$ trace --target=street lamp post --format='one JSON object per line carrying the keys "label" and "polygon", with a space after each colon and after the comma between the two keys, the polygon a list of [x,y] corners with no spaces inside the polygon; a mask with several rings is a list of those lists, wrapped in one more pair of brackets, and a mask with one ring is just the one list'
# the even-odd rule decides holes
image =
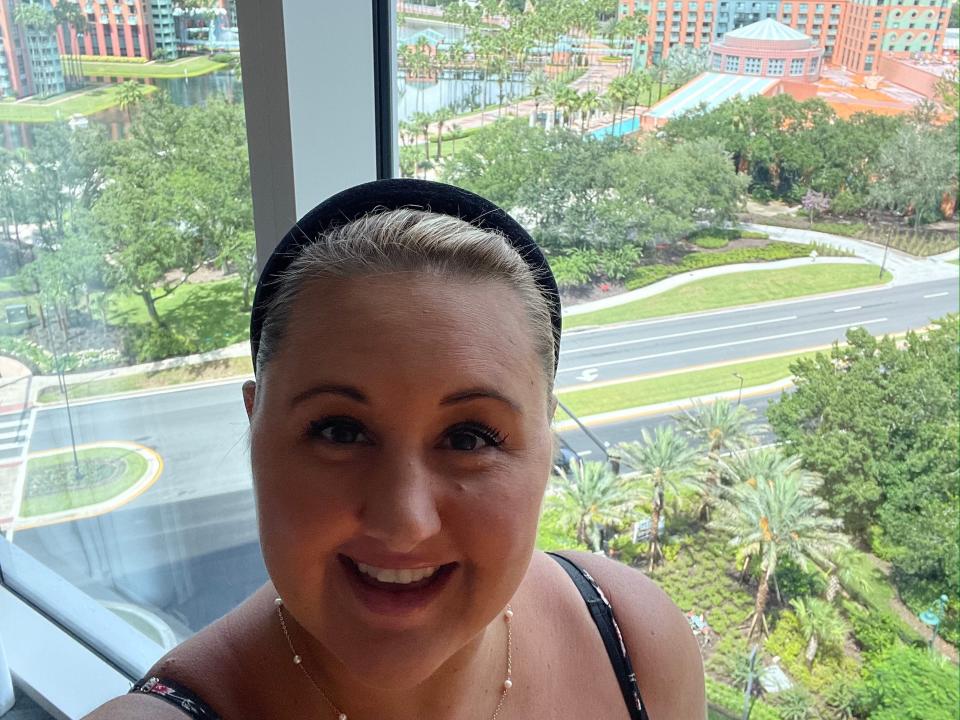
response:
{"label": "street lamp post", "polygon": [[739,385],[737,401],[738,407],[741,403],[742,397],[742,391],[744,383],[744,379],[742,375],[738,373],[732,373],[732,375],[739,380]]}
{"label": "street lamp post", "polygon": [[[79,481],[82,477],[78,457],[74,427],[69,399],[67,383],[61,361],[61,356],[57,351],[57,347],[53,337],[49,321],[47,327],[47,332],[50,343],[50,347],[54,357],[54,361],[58,378],[58,382],[63,393],[65,404],[71,441],[71,446],[74,464],[75,475],[75,479]],[[50,316],[50,311],[48,307],[47,313],[48,319]]]}
{"label": "street lamp post", "polygon": [[948,602],[948,596],[944,594],[928,609],[918,614],[918,618],[925,624],[931,626],[932,631],[928,646],[932,650],[934,646],[938,633],[939,628],[943,620]]}

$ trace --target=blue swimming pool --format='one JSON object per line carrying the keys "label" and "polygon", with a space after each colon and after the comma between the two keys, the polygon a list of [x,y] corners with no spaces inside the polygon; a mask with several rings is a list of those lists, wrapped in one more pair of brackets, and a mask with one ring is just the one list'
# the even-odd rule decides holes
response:
{"label": "blue swimming pool", "polygon": [[589,133],[590,136],[599,139],[610,136],[618,137],[635,132],[640,128],[640,117],[623,119],[615,124],[598,129]]}

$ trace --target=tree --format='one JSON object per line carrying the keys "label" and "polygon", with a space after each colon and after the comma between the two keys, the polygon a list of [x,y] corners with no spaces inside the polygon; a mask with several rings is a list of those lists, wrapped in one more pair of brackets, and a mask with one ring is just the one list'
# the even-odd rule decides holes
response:
{"label": "tree", "polygon": [[668,489],[678,495],[686,488],[697,489],[701,487],[696,475],[696,462],[698,454],[695,448],[691,447],[685,438],[674,431],[673,425],[657,426],[652,434],[645,428],[641,430],[641,442],[622,444],[619,448],[623,461],[643,476],[644,481],[649,482],[652,509],[651,514],[650,544],[648,558],[648,570],[652,571],[654,566],[662,562],[663,556],[659,535],[659,523],[666,515],[666,493]]}
{"label": "tree", "polygon": [[595,462],[573,463],[567,474],[555,476],[553,490],[548,496],[548,502],[557,509],[562,522],[569,527],[576,528],[577,541],[588,546],[595,552],[603,549],[603,529],[609,526],[618,526],[623,523],[627,512],[634,504],[630,486],[627,481],[614,473],[605,463]]}
{"label": "tree", "polygon": [[812,189],[808,189],[801,202],[803,208],[807,211],[811,227],[813,223],[814,218],[817,213],[822,213],[829,209],[830,205],[830,201],[827,196]]}
{"label": "tree", "polygon": [[847,331],[847,344],[792,365],[796,389],[768,407],[767,416],[777,435],[803,457],[805,466],[825,478],[820,493],[852,532],[890,556],[900,585],[925,585],[938,593],[959,583],[957,533],[959,489],[956,463],[960,422],[957,403],[959,317],[952,315],[938,321],[926,335],[908,334],[900,347],[893,338],[875,339],[864,328]]}
{"label": "tree", "polygon": [[860,717],[868,717],[872,720],[953,720],[957,706],[960,702],[960,677],[956,666],[922,649],[897,643],[879,652],[870,654],[863,670],[865,690],[861,698]]}
{"label": "tree", "polygon": [[[40,44],[37,36],[44,36],[48,38],[55,30],[57,21],[53,14],[41,4],[26,0],[14,8],[14,21],[25,28],[27,52],[31,67],[36,63],[40,52]],[[50,87],[47,82],[46,73],[38,72],[34,68],[32,73],[34,80],[38,85],[38,94],[42,96],[50,94]]]}
{"label": "tree", "polygon": [[[719,475],[721,455],[725,450],[735,451],[746,448],[754,444],[754,434],[757,428],[754,412],[747,407],[719,397],[711,405],[696,401],[692,410],[684,410],[684,413],[676,418],[681,428],[705,450],[708,469],[706,476],[707,491],[717,492],[719,488]],[[704,512],[709,506],[710,497],[705,497]]]}
{"label": "tree", "polygon": [[127,113],[128,122],[132,122],[132,107],[139,104],[143,100],[144,94],[142,85],[138,82],[133,80],[129,80],[121,84],[118,91],[119,108]]}
{"label": "tree", "polygon": [[[826,554],[847,544],[846,538],[838,532],[841,522],[826,515],[828,505],[816,494],[822,482],[818,476],[803,469],[799,458],[793,456],[784,463],[773,460],[765,464],[773,471],[750,478],[734,477],[734,486],[721,489],[717,510],[710,526],[730,535],[730,545],[760,559],[761,572],[748,636],[752,636],[757,628],[766,626],[765,613],[771,579],[775,577],[778,560],[788,556],[804,570],[810,561],[826,564]],[[778,448],[756,451],[767,453],[780,453]]]}
{"label": "tree", "polygon": [[665,76],[668,83],[678,87],[689,82],[707,70],[709,61],[709,52],[707,48],[695,48],[686,46],[671,49],[669,56],[665,64]]}
{"label": "tree", "polygon": [[435,157],[435,161],[439,162],[442,154],[442,141],[443,129],[446,122],[450,120],[452,114],[449,107],[444,106],[437,109],[432,115],[432,120],[436,123],[437,131],[437,148]]}
{"label": "tree", "polygon": [[877,175],[869,191],[869,201],[874,207],[913,215],[915,229],[919,228],[923,218],[932,218],[937,212],[944,194],[955,191],[957,184],[957,139],[954,133],[919,124],[908,124],[900,129],[896,136],[881,148],[876,170]]}
{"label": "tree", "polygon": [[801,632],[808,643],[804,656],[808,666],[812,667],[819,651],[825,648],[836,652],[841,650],[846,637],[847,628],[836,607],[824,600],[816,598],[793,598],[791,602]]}

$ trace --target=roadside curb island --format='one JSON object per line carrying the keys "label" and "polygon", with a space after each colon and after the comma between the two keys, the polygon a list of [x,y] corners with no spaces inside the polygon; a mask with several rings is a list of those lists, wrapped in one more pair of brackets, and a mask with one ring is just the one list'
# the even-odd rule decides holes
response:
{"label": "roadside curb island", "polygon": [[[132,501],[152,486],[162,475],[164,464],[161,456],[154,450],[138,443],[118,440],[77,445],[76,450],[99,449],[119,449],[135,452],[146,461],[147,467],[143,474],[126,489],[112,498],[93,504],[47,514],[26,517],[16,516],[7,531],[9,540],[16,531],[88,518],[108,513]],[[24,465],[33,459],[70,452],[71,448],[63,447],[29,454],[24,461]]]}

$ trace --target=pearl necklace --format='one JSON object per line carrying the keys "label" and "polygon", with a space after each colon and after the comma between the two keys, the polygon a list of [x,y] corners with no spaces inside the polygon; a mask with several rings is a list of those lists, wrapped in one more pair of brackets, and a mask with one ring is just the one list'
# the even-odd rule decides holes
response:
{"label": "pearl necklace", "polygon": [[[275,603],[281,628],[292,655],[293,662],[304,674],[309,681],[320,694],[323,699],[332,710],[335,717],[339,720],[348,720],[346,713],[342,712],[329,698],[319,684],[312,676],[303,663],[303,659],[296,651],[289,633],[287,627],[283,613],[283,599],[277,596]],[[502,616],[505,622],[507,630],[507,669],[506,678],[502,684],[502,690],[491,720],[496,720],[500,712],[507,694],[512,686],[512,641],[511,622],[514,615],[509,603]]]}

